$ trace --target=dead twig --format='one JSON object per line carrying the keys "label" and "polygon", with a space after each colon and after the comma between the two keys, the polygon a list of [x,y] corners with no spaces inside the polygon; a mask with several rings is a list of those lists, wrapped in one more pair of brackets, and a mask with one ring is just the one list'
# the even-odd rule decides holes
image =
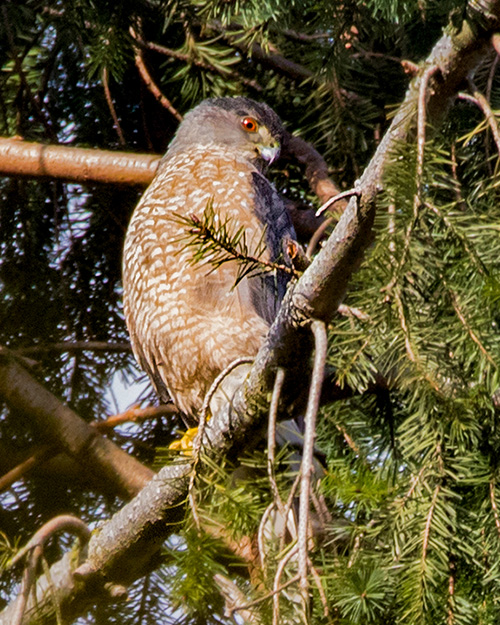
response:
{"label": "dead twig", "polygon": [[[286,565],[292,557],[296,556],[298,552],[297,546],[294,546],[280,561],[278,565],[274,580],[272,595],[273,595],[273,618],[272,625],[279,625],[279,616],[280,612],[279,605],[279,597],[280,591],[287,586],[281,585],[280,580]],[[300,575],[295,575],[286,585],[287,585],[300,580]]]}
{"label": "dead twig", "polygon": [[95,421],[90,423],[90,425],[100,431],[106,431],[111,429],[126,422],[135,422],[163,416],[169,416],[173,414],[178,414],[178,409],[172,404],[163,404],[159,406],[150,406],[142,409],[139,405],[132,407],[121,413],[109,417],[103,421]]}
{"label": "dead twig", "polygon": [[[172,104],[168,98],[163,94],[149,73],[144,62],[142,51],[139,45],[136,48],[134,57],[136,66],[147,88],[160,103],[166,109],[180,122],[184,119],[182,116]],[[138,36],[135,30],[131,26],[130,31],[132,36],[137,42]]]}
{"label": "dead twig", "polygon": [[269,480],[275,504],[279,510],[280,514],[284,514],[284,507],[276,481],[274,470],[276,438],[276,425],[279,401],[281,391],[285,377],[285,372],[283,368],[278,368],[276,372],[275,381],[269,409],[268,432],[268,444],[267,467]]}
{"label": "dead twig", "polygon": [[35,467],[42,463],[56,453],[56,447],[48,444],[40,447],[26,459],[1,477],[0,478],[0,492],[7,490],[13,484],[19,480]]}
{"label": "dead twig", "polygon": [[308,543],[309,509],[311,478],[313,470],[314,445],[316,418],[319,406],[327,352],[327,335],[325,322],[314,320],[311,325],[315,344],[315,353],[305,420],[304,444],[301,468],[301,485],[299,503],[299,519],[297,543],[299,556],[298,561],[301,592],[305,606],[308,599]]}
{"label": "dead twig", "polygon": [[316,212],[316,216],[320,215],[334,204],[341,200],[343,200],[349,197],[355,196],[360,197],[362,193],[357,189],[349,189],[334,196],[327,200]]}
{"label": "dead twig", "polygon": [[232,617],[233,613],[238,611],[240,612],[249,608],[253,607],[271,598],[276,596],[276,594],[281,592],[289,586],[297,582],[299,578],[295,576],[277,588],[273,590],[261,597],[245,604],[240,606],[236,606],[232,608],[228,611],[227,616]]}
{"label": "dead twig", "polygon": [[493,479],[491,479],[489,485],[489,490],[491,506],[493,511],[495,526],[500,537],[500,518],[497,503],[496,505],[495,489],[495,485]]}
{"label": "dead twig", "polygon": [[401,257],[394,273],[393,277],[387,286],[382,289],[385,291],[392,291],[405,264],[409,250],[414,229],[417,223],[420,209],[423,201],[422,195],[423,172],[426,132],[426,104],[428,96],[428,86],[430,78],[440,69],[437,65],[432,65],[423,72],[419,86],[418,97],[417,126],[417,160],[415,176],[416,184],[416,189],[413,200],[413,214],[406,230]]}
{"label": "dead twig", "polygon": [[329,616],[329,611],[327,598],[323,587],[319,573],[313,565],[311,560],[309,560],[308,565],[312,575],[319,594],[320,598],[323,608],[324,615],[327,619]]}
{"label": "dead twig", "polygon": [[500,153],[500,132],[497,119],[487,99],[479,90],[471,78],[469,78],[468,81],[472,94],[460,93],[458,97],[461,99],[472,103],[479,107],[484,116],[493,136],[499,155]]}
{"label": "dead twig", "polygon": [[102,71],[102,82],[105,94],[106,101],[111,115],[113,120],[114,126],[118,136],[120,144],[122,147],[126,146],[126,142],[116,111],[112,98],[109,86],[109,75],[107,67],[104,67]]}
{"label": "dead twig", "polygon": [[262,622],[251,608],[258,604],[261,600],[251,602],[247,602],[245,595],[235,583],[227,577],[221,574],[215,574],[214,579],[219,588],[221,593],[224,597],[226,606],[224,615],[231,619],[235,611],[239,611],[242,618],[246,624],[253,624],[257,625]]}
{"label": "dead twig", "polygon": [[62,531],[68,531],[78,536],[84,545],[90,540],[91,533],[86,524],[79,518],[68,515],[62,515],[52,519],[41,527],[21,550],[12,559],[9,564],[9,569],[26,557],[27,561],[23,574],[20,592],[17,599],[15,612],[13,616],[12,625],[21,625],[30,591],[36,580],[36,575],[39,562],[43,554],[43,550],[48,540],[56,533]]}
{"label": "dead twig", "polygon": [[311,258],[317,246],[324,236],[327,229],[334,221],[335,218],[329,217],[318,227],[309,241],[306,251],[306,257]]}

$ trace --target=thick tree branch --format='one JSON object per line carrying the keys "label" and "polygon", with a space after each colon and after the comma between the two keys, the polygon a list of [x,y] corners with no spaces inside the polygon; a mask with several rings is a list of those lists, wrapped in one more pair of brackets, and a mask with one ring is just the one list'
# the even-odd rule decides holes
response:
{"label": "thick tree branch", "polygon": [[0,355],[0,397],[14,410],[27,416],[33,428],[41,439],[50,444],[56,445],[81,464],[82,472],[88,472],[92,479],[101,482],[104,490],[128,499],[136,495],[155,473],[122,450],[112,442],[98,433],[97,429],[88,424],[41,385],[19,364],[10,356]]}
{"label": "thick tree branch", "polygon": [[6,175],[53,178],[76,182],[136,185],[146,185],[150,183],[156,171],[161,157],[157,155],[139,154],[70,147],[59,145],[45,145],[6,138],[0,138],[0,174]]}
{"label": "thick tree branch", "polygon": [[[351,200],[336,228],[321,251],[294,287],[289,292],[251,371],[248,381],[237,395],[234,404],[212,418],[207,425],[204,443],[209,442],[210,453],[218,455],[236,453],[240,447],[248,442],[249,432],[260,425],[265,416],[265,403],[274,381],[274,372],[277,366],[292,367],[297,360],[303,369],[310,356],[310,341],[306,340],[304,325],[315,318],[328,322],[340,303],[353,273],[359,265],[372,237],[371,230],[375,213],[377,196],[383,187],[383,175],[395,148],[402,142],[415,139],[419,89],[422,76],[428,67],[437,65],[441,70],[429,80],[427,108],[429,122],[435,126],[439,123],[463,80],[477,64],[488,49],[490,35],[500,22],[500,0],[482,1],[481,6],[490,13],[483,28],[474,24],[475,31],[466,21],[461,32],[453,36],[446,34],[439,40],[422,69],[412,82],[405,99],[372,160],[360,180],[358,187],[360,196]],[[182,517],[189,481],[190,463],[182,462],[165,467],[145,487],[134,500],[117,513],[90,541],[87,561],[74,573],[80,583],[69,593],[67,584],[74,583],[70,568],[66,569],[65,585],[55,584],[62,592],[61,605],[64,617],[69,621],[81,613],[106,581],[126,584],[137,578],[149,566],[153,566],[151,559]],[[44,577],[38,582],[39,602],[44,604],[48,601],[42,591],[46,581]],[[7,625],[11,613],[10,606],[0,617],[0,624]],[[62,561],[52,566],[54,574],[65,566]],[[24,623],[35,622],[28,617]]]}
{"label": "thick tree branch", "polygon": [[[136,185],[149,185],[155,174],[162,156],[70,147],[58,145],[44,145],[0,137],[0,174],[7,175],[51,178],[83,183],[98,183]],[[309,144],[302,139],[288,135],[283,147],[283,156],[297,162],[305,168],[305,175],[311,189],[322,203],[338,193],[338,189],[328,176],[327,166],[322,156]],[[325,219],[314,216],[314,210],[300,210],[289,199],[287,203],[296,230],[305,241],[314,233]]]}

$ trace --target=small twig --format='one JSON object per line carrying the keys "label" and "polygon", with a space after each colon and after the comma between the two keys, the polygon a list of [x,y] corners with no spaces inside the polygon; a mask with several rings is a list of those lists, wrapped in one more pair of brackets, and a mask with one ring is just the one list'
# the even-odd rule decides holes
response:
{"label": "small twig", "polygon": [[408,64],[414,68],[415,74],[418,69],[418,65],[412,62],[402,58],[393,56],[383,53],[378,52],[374,52],[367,50],[360,50],[352,55],[352,58],[376,58],[384,60],[390,61],[399,65],[405,66]]}
{"label": "small twig", "polygon": [[451,556],[449,558],[449,571],[448,590],[448,606],[447,625],[454,625],[455,621],[455,615],[454,611],[455,607],[455,564]]}
{"label": "small twig", "polygon": [[437,498],[441,489],[441,485],[439,483],[435,489],[433,495],[430,508],[428,513],[424,530],[422,549],[422,561],[426,560],[428,547],[431,528],[433,518],[437,500]]}
{"label": "small twig", "polygon": [[409,489],[403,496],[396,500],[399,506],[403,507],[406,503],[412,496],[417,486],[421,480],[424,474],[427,467],[424,464],[417,475],[412,475],[410,479],[411,485]]}
{"label": "small twig", "polygon": [[227,616],[231,618],[235,611],[242,611],[255,606],[275,596],[275,595],[288,587],[298,581],[299,577],[297,575],[286,582],[276,589],[267,593],[261,597],[245,604],[241,606],[236,606],[228,610]]}
{"label": "small twig", "polygon": [[236,70],[232,69],[220,68],[213,65],[193,56],[158,44],[153,42],[145,41],[141,39],[137,39],[138,43],[146,48],[164,55],[201,68],[205,70],[212,71],[217,73],[225,78],[232,78],[253,89],[258,92],[263,92],[262,86],[255,80],[247,78]]}
{"label": "small twig", "polygon": [[[500,58],[497,52],[491,66],[487,82],[486,91],[485,95],[487,102],[491,102],[491,94],[493,83],[494,78],[496,71],[497,66]],[[488,135],[484,144],[485,150],[485,160],[488,166],[490,176],[493,175],[492,169],[490,161],[490,149]],[[498,33],[492,37],[492,42],[495,48],[496,48],[494,41],[497,40],[498,42]]]}
{"label": "small twig", "polygon": [[24,570],[19,594],[16,601],[16,605],[12,621],[12,625],[22,625],[23,618],[30,592],[36,580],[36,573],[40,557],[42,553],[42,548],[38,545],[29,553],[28,560]]}
{"label": "small twig", "polygon": [[245,595],[236,584],[236,583],[224,575],[218,573],[214,575],[214,580],[225,600],[225,616],[231,618],[235,611],[241,611],[241,616],[245,623],[249,625],[254,624],[256,625],[261,623],[256,613],[251,609],[254,605],[258,604],[259,600],[248,603]]}
{"label": "small twig", "polygon": [[338,313],[344,316],[350,317],[354,317],[361,321],[369,321],[370,317],[368,314],[357,308],[348,306],[341,303],[338,308]]}
{"label": "small twig", "polygon": [[[454,183],[454,193],[457,201],[457,205],[460,209],[464,211],[467,209],[467,205],[462,195],[461,190],[461,185],[459,180],[458,173],[456,150],[456,142],[453,140],[450,146],[450,150],[451,172]],[[486,156],[486,161],[489,165],[489,153]],[[488,147],[488,142],[486,142],[485,149],[489,148]],[[490,170],[490,176],[492,173]],[[426,204],[427,207],[427,201]]]}
{"label": "small twig", "polygon": [[199,430],[197,439],[201,445],[201,442],[203,433],[202,430],[204,428],[210,403],[217,389],[224,379],[236,368],[242,364],[250,364],[254,362],[254,357],[240,357],[231,362],[214,380],[205,397],[203,405],[200,413]]}
{"label": "small twig", "polygon": [[[294,136],[287,132],[284,137],[281,157],[288,157],[305,168],[304,174],[312,191],[318,198],[321,203],[328,201],[329,199],[338,195],[340,191],[336,184],[330,178],[327,164],[322,155],[309,143],[300,137]],[[337,203],[335,211],[341,214],[348,203],[342,200]]]}
{"label": "small twig", "polygon": [[55,517],[43,525],[33,536],[28,542],[11,560],[9,564],[9,568],[13,566],[26,556],[26,554],[39,545],[43,549],[46,543],[56,532],[65,531],[69,531],[75,534],[85,543],[90,539],[90,531],[85,523],[79,518],[69,515],[60,515]]}
{"label": "small twig", "polygon": [[299,556],[298,561],[301,593],[305,603],[308,598],[308,581],[307,577],[308,567],[308,536],[310,488],[313,469],[314,445],[316,418],[319,406],[327,352],[327,335],[325,322],[317,320],[313,320],[311,327],[314,336],[315,348],[315,353],[309,393],[308,403],[305,416],[304,444],[301,471],[302,476],[299,503],[299,520],[297,541]]}
{"label": "small twig", "polygon": [[275,460],[276,432],[276,425],[279,401],[285,377],[285,373],[284,369],[280,367],[276,372],[274,386],[269,409],[268,432],[268,447],[267,468],[270,485],[274,500],[280,514],[284,514],[284,507],[275,478],[274,466]]}
{"label": "small twig", "polygon": [[163,404],[159,406],[150,406],[142,409],[140,406],[134,406],[121,413],[109,417],[103,421],[95,421],[90,423],[90,425],[100,431],[105,431],[113,428],[126,422],[135,422],[163,416],[168,416],[174,414],[178,414],[178,409],[172,404]]}
{"label": "small twig", "polygon": [[197,216],[193,214],[187,217],[178,216],[179,221],[187,224],[189,228],[188,234],[194,237],[193,245],[199,245],[200,241],[203,243],[211,243],[228,254],[230,258],[225,258],[219,261],[216,266],[230,260],[235,260],[245,265],[255,265],[265,270],[270,271],[280,270],[294,277],[299,277],[294,267],[271,261],[267,261],[262,258],[251,255],[246,250],[245,239],[243,238],[243,242],[244,252],[240,251],[231,241],[227,239],[225,230],[219,231],[214,229],[211,223],[205,223]]}
{"label": "small twig", "polygon": [[[152,94],[160,103],[166,109],[180,122],[183,120],[183,117],[171,103],[169,99],[163,94],[156,84],[146,68],[143,58],[142,51],[138,45],[135,50],[135,63],[146,86]],[[139,39],[135,31],[131,26],[130,33],[135,40]]]}
{"label": "small twig", "polygon": [[416,182],[416,190],[413,200],[413,214],[406,230],[402,254],[397,267],[391,280],[387,286],[382,289],[386,291],[391,291],[395,285],[399,275],[405,265],[411,242],[413,231],[417,223],[420,209],[422,202],[422,190],[426,132],[426,101],[429,81],[433,74],[439,70],[439,67],[434,65],[426,69],[421,77],[419,88],[418,103],[417,130],[417,158],[415,178]]}
{"label": "small twig", "polygon": [[424,157],[426,134],[426,124],[427,120],[426,111],[426,107],[428,84],[431,77],[439,70],[439,66],[435,65],[426,69],[422,75],[419,87],[417,126],[417,168],[416,172],[417,190],[416,196],[414,200],[415,203],[421,204],[421,195],[423,172]]}
{"label": "small twig", "polygon": [[45,545],[54,533],[65,530],[77,535],[83,543],[87,543],[90,538],[91,533],[86,524],[78,518],[68,515],[62,515],[52,519],[41,527],[21,550],[13,557],[9,563],[8,568],[12,568],[16,564],[27,556],[27,562],[23,574],[20,592],[16,603],[16,607],[12,622],[12,625],[21,625],[26,607],[30,591],[34,584],[39,561],[42,556]]}
{"label": "small twig", "polygon": [[469,324],[459,305],[457,296],[453,290],[448,285],[443,275],[441,275],[441,278],[450,298],[454,310],[460,322],[464,326],[472,341],[476,344],[483,355],[488,361],[491,364],[495,367],[498,365],[484,346],[479,338]]}
{"label": "small twig", "polygon": [[346,198],[354,196],[361,197],[361,192],[357,189],[350,189],[336,195],[325,202],[316,212],[316,216],[320,215],[325,211],[332,205],[337,202]]}
{"label": "small twig", "polygon": [[12,350],[13,353],[21,355],[42,353],[54,351],[56,352],[91,351],[109,351],[126,352],[132,350],[130,343],[125,342],[115,343],[110,343],[103,341],[69,341],[65,342],[60,342],[36,345]]}
{"label": "small twig", "polygon": [[459,93],[459,98],[473,103],[479,107],[485,117],[494,139],[497,149],[500,155],[500,131],[496,117],[487,99],[478,89],[473,80],[469,77],[468,82],[472,95],[464,93]]}
{"label": "small twig", "polygon": [[324,236],[327,229],[334,221],[334,217],[330,217],[324,220],[316,230],[310,239],[307,247],[306,254],[308,258],[312,258],[312,256],[318,244]]}
{"label": "small twig", "polygon": [[52,445],[47,444],[40,447],[26,459],[1,477],[0,478],[0,492],[7,490],[11,485],[20,479],[35,467],[42,463],[56,453],[56,448]]}
{"label": "small twig", "polygon": [[265,562],[266,552],[264,540],[264,534],[267,522],[270,515],[276,506],[274,501],[269,504],[264,512],[260,521],[257,535],[257,539],[260,565],[265,580],[267,576],[266,573]]}
{"label": "small twig", "polygon": [[426,201],[425,206],[434,212],[439,219],[441,219],[447,228],[460,243],[467,253],[474,264],[475,268],[482,277],[488,277],[488,272],[474,247],[470,245],[466,235],[465,236],[455,228],[452,221],[439,209],[434,205]]}
{"label": "small twig", "polygon": [[225,377],[241,364],[252,363],[254,359],[253,357],[243,357],[234,360],[216,377],[205,396],[203,404],[201,409],[197,435],[193,443],[193,461],[188,490],[188,497],[196,526],[199,530],[201,526],[199,516],[198,516],[194,490],[194,486],[196,475],[196,469],[199,462],[201,450],[207,419],[210,402],[215,393]]}
{"label": "small twig", "polygon": [[[301,482],[301,472],[299,471],[296,476],[291,488],[289,494],[285,507],[284,512],[284,520],[286,527],[289,531],[290,535],[295,540],[297,536],[297,528],[294,519],[294,524],[292,527],[291,519],[289,523],[289,518],[290,514],[297,491]],[[282,552],[285,546],[286,531],[285,533],[284,531],[280,539],[279,551]]]}
{"label": "small twig", "polygon": [[352,450],[356,456],[361,457],[362,453],[360,448],[356,444],[345,428],[339,424],[336,424],[337,429],[342,433],[344,439],[347,444]]}
{"label": "small twig", "polygon": [[52,600],[53,608],[54,608],[56,624],[59,625],[64,625],[61,608],[61,603],[57,594],[54,583],[52,579],[50,568],[46,559],[42,553],[39,559],[42,566],[43,572],[46,577]]}
{"label": "small twig", "polygon": [[106,101],[111,115],[113,120],[114,126],[118,136],[119,140],[121,146],[125,146],[126,142],[118,117],[116,111],[112,98],[109,86],[108,68],[104,67],[102,71],[102,82],[105,94]]}
{"label": "small twig", "polygon": [[398,289],[395,293],[395,299],[397,307],[400,324],[404,337],[405,347],[409,360],[414,363],[424,378],[429,384],[434,391],[440,395],[442,395],[441,390],[436,382],[420,365],[420,361],[412,345],[410,332],[406,318],[402,299]]}
{"label": "small twig", "polygon": [[500,518],[496,502],[495,493],[495,485],[493,479],[489,482],[489,490],[491,506],[493,511],[496,529],[500,537]]}
{"label": "small twig", "polygon": [[500,59],[498,52],[497,52],[492,63],[488,77],[486,91],[486,98],[488,102],[490,102],[493,83],[498,63]]}
{"label": "small twig", "polygon": [[361,541],[363,535],[362,531],[355,536],[353,547],[352,546],[347,566],[348,569],[352,568],[352,567],[355,562],[360,549]]}
{"label": "small twig", "polygon": [[332,38],[332,33],[322,32],[311,34],[304,33],[300,32],[290,29],[283,30],[284,35],[292,39],[302,42],[307,42],[314,41],[322,39],[327,39]]}
{"label": "small twig", "polygon": [[[273,625],[279,625],[279,594],[284,585],[280,585],[280,580],[286,565],[292,557],[296,555],[298,551],[298,547],[296,546],[292,549],[281,559],[278,565],[274,580],[273,589]],[[300,575],[296,575],[290,582],[291,583],[300,580]]]}
{"label": "small twig", "polygon": [[324,615],[327,619],[329,616],[329,611],[327,598],[324,589],[322,585],[320,576],[318,573],[311,560],[308,560],[308,565],[319,593],[321,602],[323,606]]}

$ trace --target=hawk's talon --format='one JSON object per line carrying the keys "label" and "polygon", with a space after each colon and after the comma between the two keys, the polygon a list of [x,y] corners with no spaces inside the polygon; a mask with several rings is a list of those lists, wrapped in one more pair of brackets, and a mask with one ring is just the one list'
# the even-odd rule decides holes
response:
{"label": "hawk's talon", "polygon": [[193,442],[197,435],[198,431],[198,427],[194,427],[188,429],[183,435],[181,439],[173,441],[169,446],[169,450],[176,451],[185,455],[191,455],[193,450]]}

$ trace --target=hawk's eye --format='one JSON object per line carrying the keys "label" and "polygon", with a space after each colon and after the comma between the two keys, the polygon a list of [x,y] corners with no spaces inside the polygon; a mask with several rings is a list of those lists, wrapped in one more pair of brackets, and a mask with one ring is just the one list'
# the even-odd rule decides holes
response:
{"label": "hawk's eye", "polygon": [[254,118],[250,117],[246,117],[242,119],[241,124],[244,130],[248,132],[256,132],[258,128],[258,124],[257,122]]}

